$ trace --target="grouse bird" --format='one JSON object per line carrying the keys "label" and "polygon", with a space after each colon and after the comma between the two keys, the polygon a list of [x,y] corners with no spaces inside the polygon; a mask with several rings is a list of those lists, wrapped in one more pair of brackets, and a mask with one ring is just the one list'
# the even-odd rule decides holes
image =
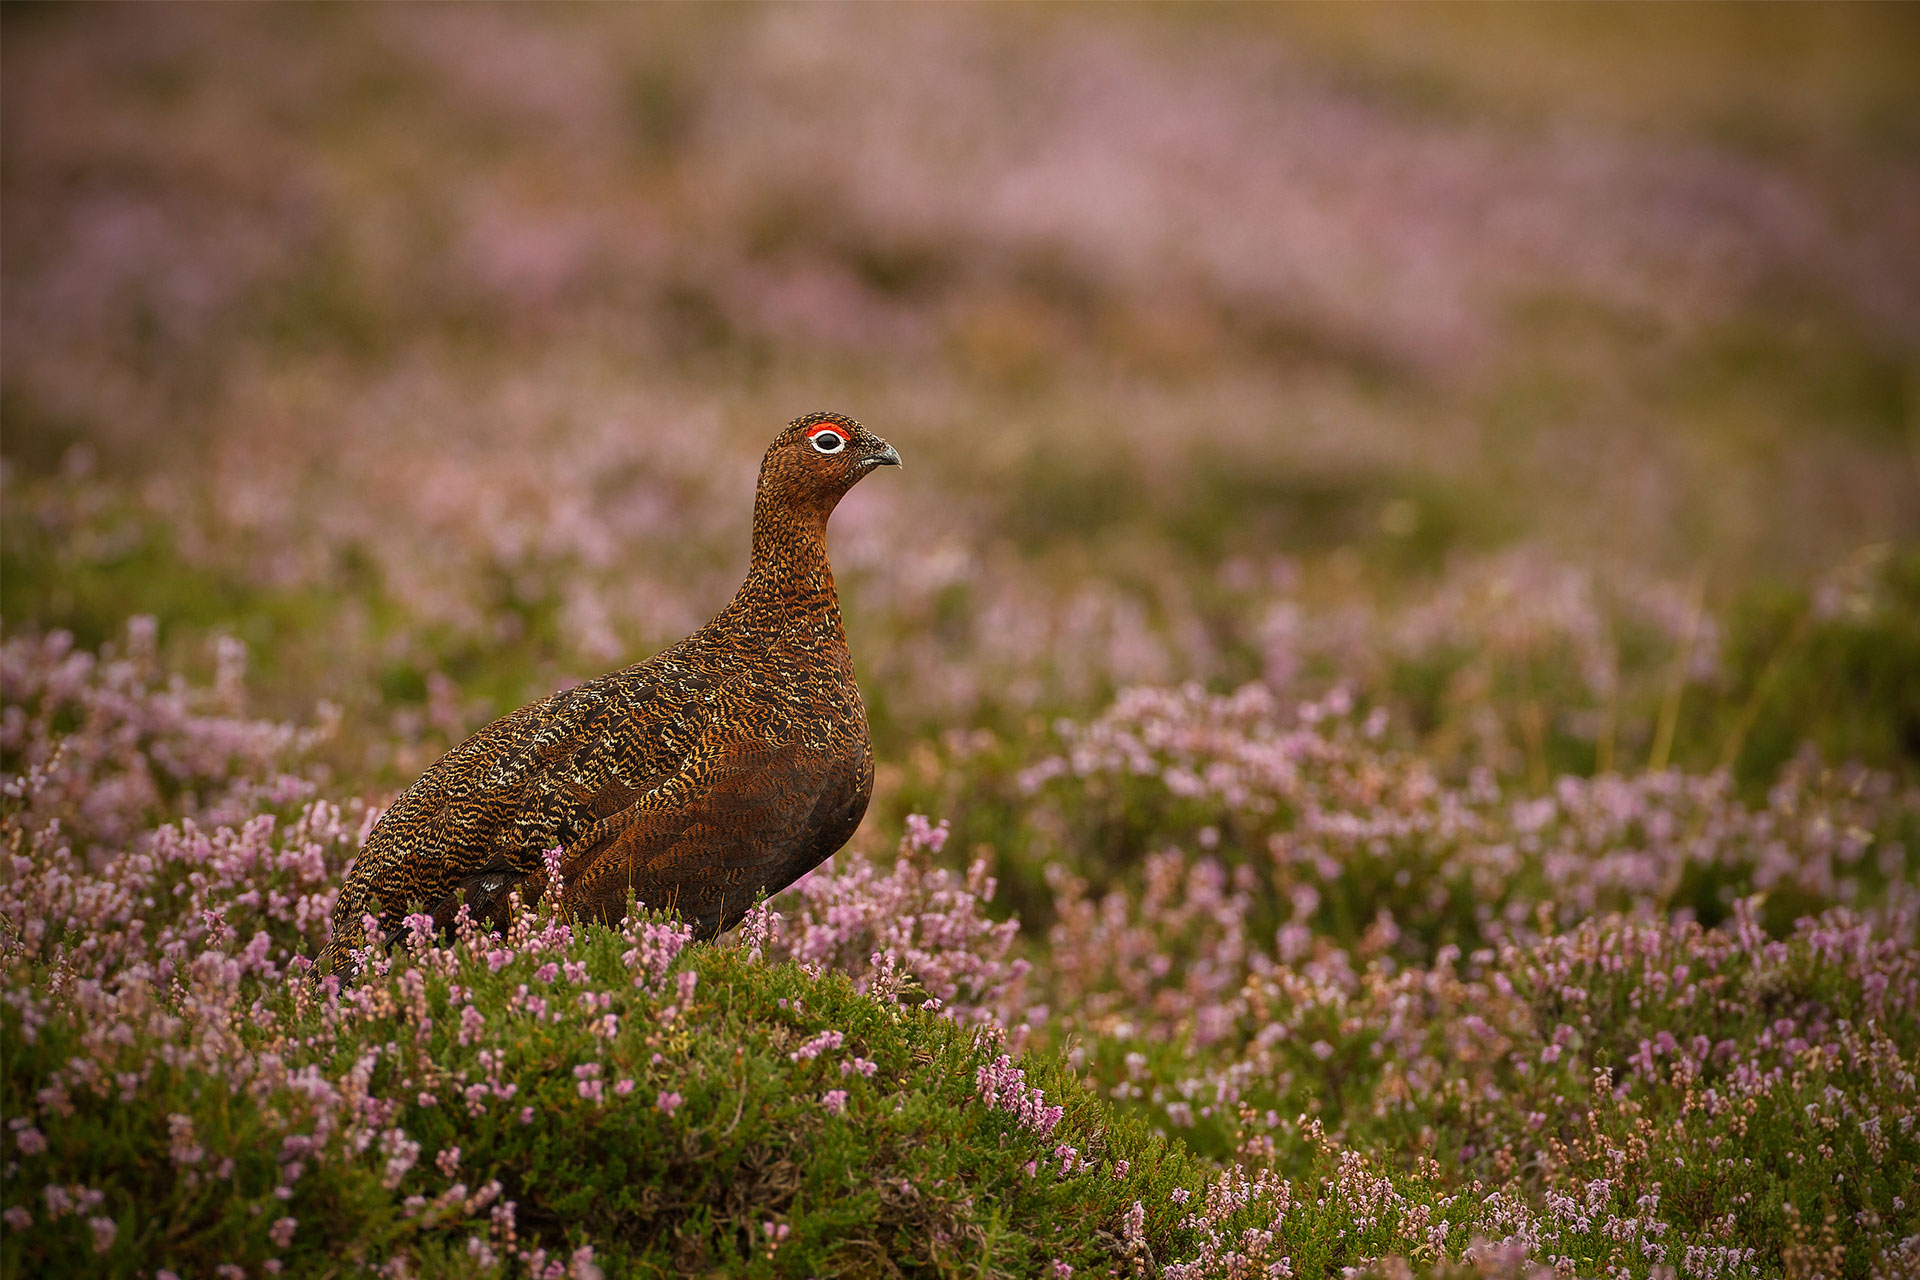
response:
{"label": "grouse bird", "polygon": [[[475,919],[502,924],[512,889],[531,902],[547,891],[544,852],[561,847],[562,907],[572,914],[617,923],[631,895],[651,907],[674,909],[705,938],[737,924],[760,894],[781,890],[840,848],[862,820],[873,786],[873,752],[825,545],[827,520],[841,498],[870,470],[901,462],[893,446],[844,415],[816,412],[791,422],[769,446],[759,470],[748,575],[729,605],[704,627],[668,650],[505,715],[446,754],[396,800],[372,831],[332,910],[332,939],[317,962],[318,972],[341,971],[355,947],[392,942],[410,910],[425,909],[444,928],[464,901]],[[378,898],[378,937],[368,937],[362,923]]]}

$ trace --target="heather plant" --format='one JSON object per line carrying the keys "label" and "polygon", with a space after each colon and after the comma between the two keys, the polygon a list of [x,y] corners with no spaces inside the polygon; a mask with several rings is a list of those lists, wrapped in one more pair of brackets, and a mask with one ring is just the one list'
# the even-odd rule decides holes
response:
{"label": "heather plant", "polygon": [[724,1268],[752,1274],[865,1274],[880,1256],[931,1266],[985,1256],[1017,1270],[1098,1252],[1093,1231],[1185,1167],[1135,1126],[1118,1126],[1061,1071],[1047,1073],[1050,1124],[1036,1125],[996,1108],[994,1048],[934,1015],[860,997],[848,984],[706,948],[675,965],[685,931],[660,923],[583,933],[529,924],[511,936],[420,947],[342,997],[314,998],[301,980],[262,993],[237,957],[205,951],[183,1001],[130,976],[9,1009],[9,1269],[207,1272],[222,1266],[300,1273],[336,1265],[388,1271],[568,1275]]}
{"label": "heather plant", "polygon": [[[1586,1275],[1673,1265],[1686,1274],[1771,1274],[1781,1266],[1804,1220],[1851,1222],[1844,1274],[1890,1265],[1914,1227],[1913,1033],[1914,951],[1843,912],[1802,923],[1787,940],[1772,940],[1744,903],[1729,930],[1595,918],[1569,932],[1464,958],[1448,948],[1431,969],[1365,965],[1322,941],[1315,956],[1288,962],[1255,953],[1222,993],[1197,1001],[1170,987],[1055,1011],[1057,1033],[1082,1045],[1090,1079],[1196,1145],[1309,1182],[1325,1164],[1375,1165],[1374,1179],[1393,1182],[1399,1214],[1426,1203],[1426,1228],[1445,1221]],[[1417,1238],[1372,1251],[1423,1256]],[[1442,1227],[1429,1245],[1455,1258]]]}
{"label": "heather plant", "polygon": [[[1847,1274],[1896,1273],[1913,1223],[1911,1158],[1888,1159],[1881,1133],[1911,1135],[1912,1012],[1888,994],[1915,990],[1914,794],[1888,775],[1802,763],[1750,808],[1724,774],[1567,778],[1541,796],[1482,771],[1456,786],[1418,756],[1390,746],[1385,715],[1361,712],[1343,692],[1289,710],[1262,685],[1219,697],[1194,688],[1132,691],[1091,724],[1056,726],[1058,748],[1020,771],[1011,814],[988,815],[981,829],[1027,833],[1012,857],[1045,861],[1052,925],[1026,984],[1039,1043],[1068,1049],[1091,1083],[1202,1151],[1278,1179],[1221,1193],[1234,1207],[1204,1229],[1223,1258],[1246,1231],[1262,1231],[1273,1256],[1350,1266],[1368,1256],[1465,1257],[1454,1228],[1581,1274],[1680,1266],[1683,1274],[1768,1274],[1813,1249],[1810,1222],[1853,1222],[1834,1266]],[[1297,1190],[1368,1166],[1407,1231],[1316,1253]],[[1855,1117],[1839,1137],[1820,1117],[1832,1110]],[[1891,1089],[1860,1083],[1888,1070]]]}
{"label": "heather plant", "polygon": [[947,841],[948,823],[932,824],[922,815],[912,814],[892,869],[883,873],[860,853],[836,856],[797,883],[784,900],[793,905],[784,919],[767,906],[746,928],[750,941],[766,940],[769,957],[793,960],[810,969],[834,969],[853,976],[857,989],[881,998],[914,998],[962,1023],[1010,1025],[1022,1003],[1021,986],[1030,962],[1007,955],[1019,930],[1016,920],[993,921],[983,913],[998,888],[983,859],[975,859],[963,877],[923,860],[939,853]]}
{"label": "heather plant", "polygon": [[[1698,775],[1672,770],[1627,776],[1563,777],[1542,795],[1479,768],[1454,784],[1421,755],[1391,746],[1385,709],[1362,712],[1345,690],[1291,707],[1257,683],[1220,696],[1196,687],[1130,690],[1094,721],[1058,726],[1058,749],[1020,770],[1013,814],[987,813],[989,829],[1031,832],[1016,851],[1021,860],[1057,866],[1069,905],[1082,894],[1073,877],[1111,878],[1132,861],[1163,853],[1177,864],[1191,856],[1229,868],[1248,925],[1298,939],[1325,934],[1346,945],[1418,959],[1449,943],[1465,950],[1530,934],[1543,910],[1561,927],[1606,910],[1683,914],[1717,923],[1739,897],[1764,891],[1776,930],[1804,913],[1840,903],[1910,922],[1916,869],[1911,850],[1920,826],[1920,792],[1889,774],[1804,760],[1784,772],[1761,806],[1748,806],[1725,773]],[[1177,868],[1155,876],[1148,861],[1148,884],[1182,878]]]}
{"label": "heather plant", "polygon": [[245,716],[246,649],[230,636],[219,641],[212,684],[194,685],[178,674],[163,678],[157,656],[157,626],[152,617],[135,617],[127,625],[124,647],[105,645],[96,653],[77,648],[69,632],[8,637],[0,646],[0,789],[8,806],[24,806],[21,827],[37,829],[56,823],[81,852],[130,846],[168,818],[238,824],[263,807],[287,807],[314,794],[313,779],[293,771],[330,730],[330,723],[304,728]]}

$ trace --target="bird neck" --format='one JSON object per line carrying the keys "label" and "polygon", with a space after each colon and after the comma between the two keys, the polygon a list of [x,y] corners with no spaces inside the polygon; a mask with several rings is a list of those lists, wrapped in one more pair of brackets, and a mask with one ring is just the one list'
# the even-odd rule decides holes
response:
{"label": "bird neck", "polygon": [[826,512],[763,501],[756,502],[749,572],[734,600],[745,622],[782,629],[794,616],[828,614],[838,628],[839,606],[825,541]]}

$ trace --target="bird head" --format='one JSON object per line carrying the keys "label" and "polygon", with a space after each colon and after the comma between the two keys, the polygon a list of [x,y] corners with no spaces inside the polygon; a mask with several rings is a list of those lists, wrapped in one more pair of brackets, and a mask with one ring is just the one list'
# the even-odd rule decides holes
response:
{"label": "bird head", "polygon": [[836,413],[815,412],[793,420],[773,442],[763,460],[760,482],[763,497],[778,497],[794,507],[812,509],[824,515],[865,475],[881,466],[901,466],[899,453],[887,442],[851,418]]}

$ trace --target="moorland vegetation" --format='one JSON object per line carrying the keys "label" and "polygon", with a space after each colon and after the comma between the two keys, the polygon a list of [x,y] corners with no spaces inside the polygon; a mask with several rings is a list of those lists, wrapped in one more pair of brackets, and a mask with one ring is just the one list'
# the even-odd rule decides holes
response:
{"label": "moorland vegetation", "polygon": [[[739,1275],[1897,1277],[1920,1271],[1920,237],[1911,14],[1887,9],[1009,11],[152,8],[6,9],[0,384],[0,1267],[8,1275]],[[873,810],[848,850],[714,944],[643,910],[615,929],[526,912],[507,933],[414,931],[355,985],[306,979],[342,875],[383,802],[489,717],[679,639],[727,599],[744,561],[753,466],[776,425],[814,407],[850,410],[899,445],[907,468],[836,514],[832,550],[880,760]]]}

